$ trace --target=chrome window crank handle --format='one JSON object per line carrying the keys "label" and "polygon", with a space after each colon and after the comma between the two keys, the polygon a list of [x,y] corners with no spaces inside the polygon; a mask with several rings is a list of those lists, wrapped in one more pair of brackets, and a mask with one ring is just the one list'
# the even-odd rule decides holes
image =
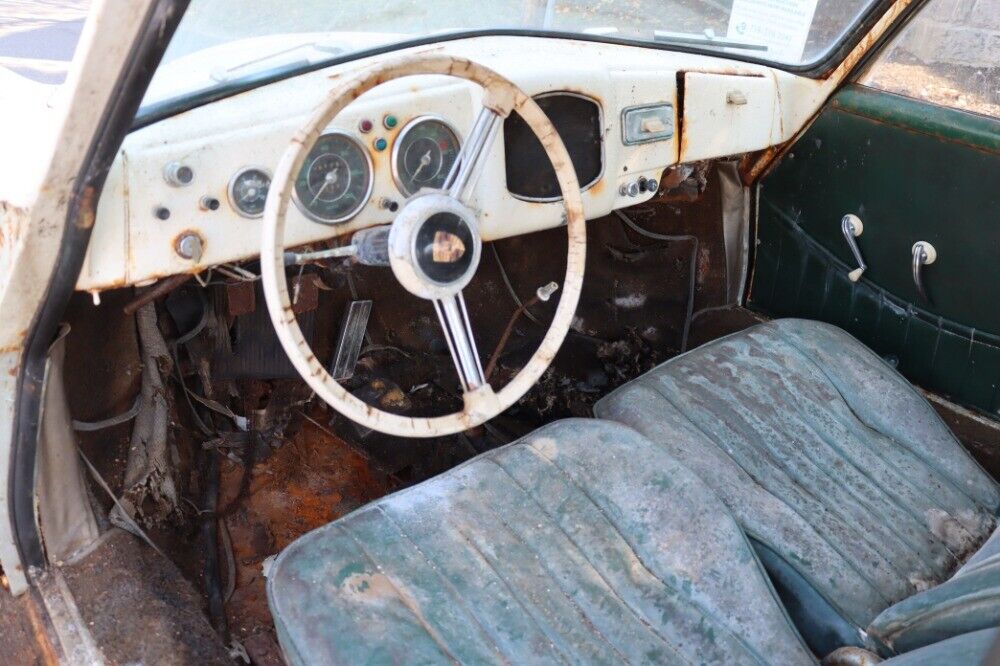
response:
{"label": "chrome window crank handle", "polygon": [[934,263],[937,257],[937,252],[933,245],[926,241],[917,241],[912,247],[911,251],[912,257],[912,272],[913,278],[919,297],[926,303],[930,304],[931,302],[927,294],[922,275],[922,267]]}
{"label": "chrome window crank handle", "polygon": [[859,267],[847,273],[849,278],[852,282],[857,282],[866,270],[867,266],[862,256],[856,240],[863,232],[864,227],[860,218],[853,214],[847,214],[842,218],[841,225],[843,235]]}

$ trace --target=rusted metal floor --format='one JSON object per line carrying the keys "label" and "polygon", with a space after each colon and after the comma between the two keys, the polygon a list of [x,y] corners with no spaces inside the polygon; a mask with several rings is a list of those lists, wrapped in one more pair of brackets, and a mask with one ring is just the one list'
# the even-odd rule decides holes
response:
{"label": "rusted metal floor", "polygon": [[[231,589],[226,608],[232,636],[243,644],[254,663],[258,665],[283,664],[267,603],[262,566],[266,558],[279,552],[300,536],[396,489],[399,485],[364,455],[337,437],[323,425],[327,417],[321,409],[314,409],[305,419],[298,433],[266,459],[255,464],[248,492],[240,501],[235,511],[226,517],[220,546],[224,556],[229,540],[236,579],[228,581]],[[226,506],[239,492],[244,467],[227,459],[222,466],[220,506]]]}

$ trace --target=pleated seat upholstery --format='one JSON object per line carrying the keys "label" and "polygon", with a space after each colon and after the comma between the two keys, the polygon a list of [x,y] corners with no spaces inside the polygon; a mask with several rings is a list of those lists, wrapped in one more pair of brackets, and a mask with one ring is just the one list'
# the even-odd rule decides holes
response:
{"label": "pleated seat upholstery", "polygon": [[924,398],[889,365],[842,330],[817,322],[779,319],[710,343],[668,362],[605,397],[594,410],[599,418],[615,420],[637,429],[705,481],[729,507],[750,538],[807,642],[821,655],[838,646],[864,643],[866,626],[892,604],[946,580],[992,532],[1000,499],[997,486],[966,452]]}
{"label": "pleated seat upholstery", "polygon": [[268,595],[281,644],[291,664],[382,663],[762,663],[807,664],[815,661],[790,622],[746,537],[722,502],[662,446],[621,425],[597,420],[569,420],[553,423],[519,441],[476,458],[436,478],[386,497],[303,537],[282,552],[269,572]]}

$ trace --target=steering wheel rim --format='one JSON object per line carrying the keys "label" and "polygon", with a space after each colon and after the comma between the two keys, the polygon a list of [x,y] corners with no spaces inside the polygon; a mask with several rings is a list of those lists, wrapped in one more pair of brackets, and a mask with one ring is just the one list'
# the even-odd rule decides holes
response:
{"label": "steering wheel rim", "polygon": [[[559,134],[537,103],[510,81],[490,69],[467,59],[438,55],[418,55],[369,68],[332,90],[307,122],[292,139],[277,166],[265,206],[260,257],[263,289],[267,307],[278,337],[293,366],[318,396],[340,413],[363,426],[394,436],[423,438],[452,434],[480,425],[514,404],[533,386],[549,366],[569,330],[581,293],[586,249],[586,231],[580,190],[575,170]],[[286,217],[296,177],[314,143],[337,115],[362,94],[387,81],[415,75],[450,75],[477,83],[483,90],[483,110],[497,114],[501,120],[514,111],[519,113],[541,143],[553,167],[562,192],[568,238],[567,267],[556,312],[548,331],[528,363],[497,393],[487,383],[464,393],[464,408],[459,412],[433,417],[410,417],[383,411],[352,395],[333,378],[309,347],[293,312],[284,262],[284,236]]]}

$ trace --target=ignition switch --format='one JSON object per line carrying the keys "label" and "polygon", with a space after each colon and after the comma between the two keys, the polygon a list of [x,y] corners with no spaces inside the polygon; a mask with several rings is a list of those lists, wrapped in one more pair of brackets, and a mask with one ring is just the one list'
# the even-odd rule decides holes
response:
{"label": "ignition switch", "polygon": [[194,232],[185,232],[177,238],[175,245],[175,251],[181,258],[196,262],[200,261],[203,253],[203,242],[200,236]]}

